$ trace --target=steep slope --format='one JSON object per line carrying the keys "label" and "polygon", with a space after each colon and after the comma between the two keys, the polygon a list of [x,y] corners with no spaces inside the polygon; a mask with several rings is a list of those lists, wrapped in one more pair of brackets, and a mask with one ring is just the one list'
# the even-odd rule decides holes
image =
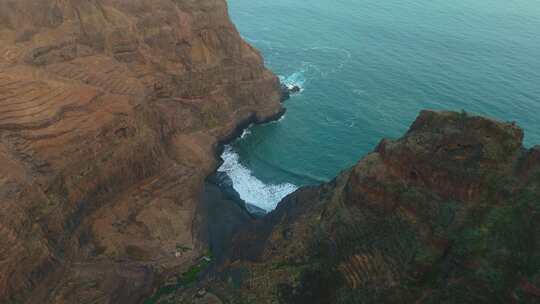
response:
{"label": "steep slope", "polygon": [[215,149],[218,141],[230,136],[239,124],[269,119],[281,113],[279,80],[264,67],[260,54],[243,41],[229,20],[225,0],[0,0],[0,303],[135,303],[150,292],[160,278],[169,272],[187,268],[205,251],[203,217],[198,210],[203,180],[215,167]]}
{"label": "steep slope", "polygon": [[397,140],[382,140],[375,151],[328,184],[302,189],[284,199],[268,217],[250,222],[236,235],[226,260],[213,278],[202,284],[229,303],[540,303],[540,147],[525,149],[522,145],[523,131],[512,123],[503,123],[463,113],[423,111],[403,137]]}

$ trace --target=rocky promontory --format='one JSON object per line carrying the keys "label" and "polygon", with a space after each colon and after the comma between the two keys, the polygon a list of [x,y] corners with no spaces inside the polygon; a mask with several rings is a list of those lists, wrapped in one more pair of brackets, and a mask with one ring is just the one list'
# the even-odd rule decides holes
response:
{"label": "rocky promontory", "polygon": [[404,136],[396,140],[383,139],[374,151],[330,182],[320,186],[303,188],[285,198],[276,209],[263,219],[249,220],[233,237],[223,260],[213,275],[200,285],[222,298],[225,303],[336,303],[340,304],[371,303],[540,303],[540,147],[523,148],[523,131],[513,123],[504,123],[465,113],[423,111]]}

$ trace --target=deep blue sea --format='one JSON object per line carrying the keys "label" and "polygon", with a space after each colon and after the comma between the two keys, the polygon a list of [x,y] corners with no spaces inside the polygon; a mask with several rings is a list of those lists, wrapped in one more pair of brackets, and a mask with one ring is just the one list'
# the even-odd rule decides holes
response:
{"label": "deep blue sea", "polygon": [[300,85],[303,91],[286,102],[287,115],[279,121],[250,128],[241,139],[228,146],[223,156],[225,163],[220,169],[229,173],[236,189],[244,200],[269,210],[284,196],[300,186],[328,181],[370,152],[383,137],[395,138],[404,133],[421,109],[435,109],[464,110],[502,120],[516,121],[526,132],[525,145],[540,144],[540,0],[329,0],[229,0],[229,12],[243,37],[262,52],[268,67],[282,77],[283,81]]}

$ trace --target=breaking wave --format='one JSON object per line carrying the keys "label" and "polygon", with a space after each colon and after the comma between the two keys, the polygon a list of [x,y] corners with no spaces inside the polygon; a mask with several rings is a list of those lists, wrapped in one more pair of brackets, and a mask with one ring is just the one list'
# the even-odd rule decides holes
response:
{"label": "breaking wave", "polygon": [[219,172],[225,172],[231,179],[233,183],[233,187],[244,201],[268,211],[272,211],[284,197],[298,189],[297,186],[289,183],[279,184],[266,184],[253,175],[250,170],[240,163],[238,155],[231,146],[226,145],[222,155],[223,163],[218,169]]}
{"label": "breaking wave", "polygon": [[281,83],[288,87],[286,88],[292,89],[295,87],[299,87],[300,89],[300,93],[304,91],[304,86],[306,82],[306,79],[304,75],[305,71],[306,70],[303,70],[296,72],[287,77],[283,76],[279,76]]}

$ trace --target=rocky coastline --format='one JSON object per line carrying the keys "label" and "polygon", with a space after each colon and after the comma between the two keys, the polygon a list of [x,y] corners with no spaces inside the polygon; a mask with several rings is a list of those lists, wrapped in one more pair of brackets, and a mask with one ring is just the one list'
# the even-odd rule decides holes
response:
{"label": "rocky coastline", "polygon": [[[238,192],[234,189],[232,180],[226,173],[217,171],[217,169],[222,163],[221,154],[223,153],[225,145],[229,144],[241,137],[242,134],[254,124],[262,124],[278,120],[285,115],[286,111],[285,106],[280,111],[274,115],[266,117],[261,120],[257,120],[255,116],[253,116],[244,121],[240,122],[232,132],[223,138],[219,140],[216,150],[215,156],[218,161],[214,172],[205,179],[205,189],[217,187],[221,191],[221,196],[233,202],[253,218],[263,218],[268,212],[256,206],[245,202],[240,196]],[[281,94],[281,101],[282,103],[290,99],[292,94],[298,93],[301,89],[297,86],[290,87],[280,82]]]}
{"label": "rocky coastline", "polygon": [[[251,217],[244,207],[234,202],[236,196],[213,185],[206,189],[204,202],[209,210],[209,244],[215,251],[213,264],[190,285],[184,286],[163,299],[189,303],[397,303],[461,303],[469,298],[477,298],[482,303],[518,297],[518,303],[536,303],[540,296],[538,270],[530,267],[540,261],[538,242],[540,238],[540,146],[527,149],[522,146],[523,131],[513,123],[501,122],[463,112],[422,111],[405,135],[395,140],[383,139],[374,151],[330,182],[318,186],[304,187],[284,199],[275,210],[263,217]],[[469,289],[470,285],[486,286],[496,283],[499,288],[487,293],[482,289]],[[483,276],[486,271],[505,274],[497,279]],[[499,252],[509,252],[500,257]]]}
{"label": "rocky coastline", "polygon": [[[473,297],[483,303],[492,303],[498,299],[504,302],[535,303],[540,299],[538,272],[533,266],[540,262],[539,246],[540,234],[540,145],[529,149],[523,147],[523,131],[513,123],[501,122],[461,112],[422,111],[405,135],[397,140],[383,139],[374,151],[330,182],[317,187],[305,187],[288,196],[266,217],[246,223],[233,238],[227,257],[221,264],[219,278],[207,281],[205,288],[220,296],[225,302],[284,303],[462,303]],[[498,286],[489,292],[482,288],[472,290],[469,286],[494,286]],[[485,272],[501,274],[497,277],[484,276]]]}
{"label": "rocky coastline", "polygon": [[283,107],[281,111],[277,114],[258,121],[253,117],[239,124],[231,134],[219,141],[215,156],[218,161],[214,170],[205,180],[201,202],[202,201],[208,213],[208,221],[209,225],[208,230],[209,248],[216,259],[221,260],[226,252],[230,250],[230,241],[240,228],[244,226],[249,221],[262,218],[268,215],[266,211],[243,200],[233,186],[233,182],[227,173],[216,171],[222,163],[221,154],[223,153],[225,145],[229,144],[240,137],[244,131],[254,124],[262,124],[278,120],[285,114],[286,108]]}
{"label": "rocky coastline", "polygon": [[285,198],[275,210],[265,215],[239,198],[227,176],[217,172],[224,145],[238,137],[251,124],[279,119],[285,112],[282,102],[302,88],[284,86],[264,65],[261,54],[242,39],[229,18],[225,0],[88,1],[84,0],[0,0],[0,221],[0,302],[33,304],[158,303],[218,304],[222,303],[343,304],[366,303],[539,303],[540,293],[540,147],[524,148],[522,131],[517,125],[460,112],[422,111],[406,133],[398,139],[383,139],[369,155],[328,183],[302,188]]}

